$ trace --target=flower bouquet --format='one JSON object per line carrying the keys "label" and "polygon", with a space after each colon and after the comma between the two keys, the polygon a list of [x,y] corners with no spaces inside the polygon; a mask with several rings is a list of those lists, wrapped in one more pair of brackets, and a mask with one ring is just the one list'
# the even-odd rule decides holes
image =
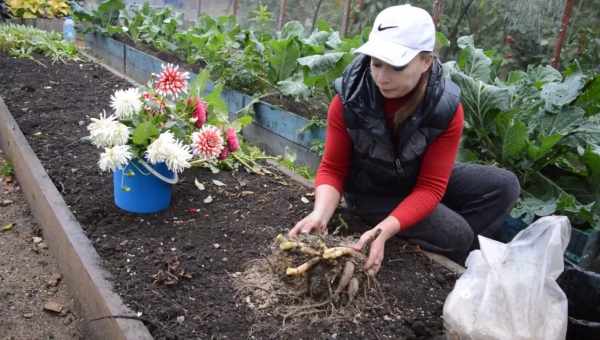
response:
{"label": "flower bouquet", "polygon": [[178,66],[168,64],[162,66],[162,73],[153,75],[146,87],[117,90],[111,97],[111,106],[115,113],[108,115],[104,113],[98,118],[91,118],[92,122],[87,126],[91,143],[97,147],[103,149],[98,165],[102,171],[113,171],[115,204],[125,210],[138,213],[149,213],[159,211],[169,206],[171,197],[171,185],[178,181],[178,174],[192,165],[205,162],[210,163],[225,159],[240,148],[236,128],[229,123],[227,106],[220,98],[221,86],[216,86],[210,94],[204,98],[200,96],[205,90],[208,77],[208,73],[202,73],[189,85],[189,73],[179,70]]}

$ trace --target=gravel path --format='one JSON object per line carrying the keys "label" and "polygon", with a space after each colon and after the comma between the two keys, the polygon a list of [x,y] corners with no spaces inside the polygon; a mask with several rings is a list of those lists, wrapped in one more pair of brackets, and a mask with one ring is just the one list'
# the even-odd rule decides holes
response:
{"label": "gravel path", "polygon": [[17,182],[12,176],[5,176],[11,167],[6,165],[5,156],[0,149],[0,340],[19,340],[23,339],[40,340],[59,340],[82,339],[80,331],[80,320],[72,298],[58,268],[56,261],[52,256],[43,239],[40,228],[31,214],[29,207]]}

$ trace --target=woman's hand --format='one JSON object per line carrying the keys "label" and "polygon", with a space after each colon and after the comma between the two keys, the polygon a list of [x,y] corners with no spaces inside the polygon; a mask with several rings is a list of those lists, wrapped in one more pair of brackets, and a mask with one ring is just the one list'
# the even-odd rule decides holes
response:
{"label": "woman's hand", "polygon": [[386,219],[376,226],[362,234],[360,238],[352,247],[360,252],[367,244],[370,244],[369,255],[363,269],[370,275],[374,277],[381,268],[383,262],[385,250],[385,242],[399,231],[399,222],[393,217],[387,217]]}
{"label": "woman's hand", "polygon": [[297,237],[299,233],[309,233],[313,232],[325,234],[327,233],[327,221],[323,218],[321,214],[316,211],[313,211],[308,215],[296,224],[288,233],[288,237],[293,238]]}

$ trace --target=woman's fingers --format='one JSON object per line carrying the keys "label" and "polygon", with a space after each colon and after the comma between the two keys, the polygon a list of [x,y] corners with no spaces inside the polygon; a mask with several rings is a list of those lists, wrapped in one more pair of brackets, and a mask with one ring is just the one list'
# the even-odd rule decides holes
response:
{"label": "woman's fingers", "polygon": [[366,244],[372,239],[372,234],[373,236],[374,230],[372,229],[368,231],[364,233],[363,233],[359,239],[353,246],[354,249],[359,251],[363,249]]}
{"label": "woman's fingers", "polygon": [[365,264],[364,268],[370,276],[374,276],[380,269],[382,264],[384,252],[384,244],[376,239],[376,240],[371,243],[371,247],[370,249],[369,256]]}

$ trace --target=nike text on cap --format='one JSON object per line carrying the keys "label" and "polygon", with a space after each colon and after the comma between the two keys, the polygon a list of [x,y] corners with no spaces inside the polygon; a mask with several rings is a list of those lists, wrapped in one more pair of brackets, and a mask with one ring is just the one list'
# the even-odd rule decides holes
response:
{"label": "nike text on cap", "polygon": [[423,9],[406,4],[402,5],[389,7],[380,12],[377,16],[367,42],[357,49],[354,53],[362,53],[381,60],[395,67],[400,67],[409,63],[419,52],[426,51],[433,51],[435,46],[435,27],[432,19],[428,12]]}

